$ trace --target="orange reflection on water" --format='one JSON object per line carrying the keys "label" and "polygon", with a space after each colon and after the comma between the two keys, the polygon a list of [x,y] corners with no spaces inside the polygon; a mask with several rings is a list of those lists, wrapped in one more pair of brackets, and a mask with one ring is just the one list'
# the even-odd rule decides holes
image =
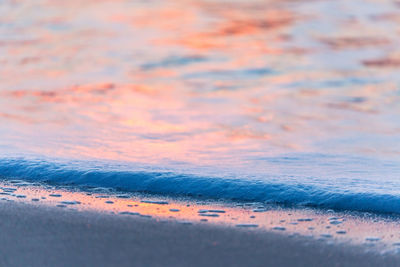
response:
{"label": "orange reflection on water", "polygon": [[[216,1],[188,0],[142,2],[120,1],[71,1],[7,2],[2,22],[8,23],[0,40],[1,57],[0,82],[0,117],[3,142],[16,150],[69,158],[83,157],[157,163],[168,161],[238,166],[255,156],[274,156],[292,152],[392,156],[396,154],[392,146],[398,144],[393,138],[400,128],[394,117],[400,113],[399,103],[396,47],[399,43],[397,22],[398,10],[391,9],[392,2],[360,1],[353,2],[339,1],[335,4],[341,12],[325,14],[323,10],[332,10],[330,1]],[[16,13],[21,19],[15,22]],[[352,5],[364,7],[355,9]]]}

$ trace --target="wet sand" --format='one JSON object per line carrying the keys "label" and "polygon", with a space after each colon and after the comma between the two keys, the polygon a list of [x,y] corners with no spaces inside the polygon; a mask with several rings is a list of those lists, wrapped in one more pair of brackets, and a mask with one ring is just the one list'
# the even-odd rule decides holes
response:
{"label": "wet sand", "polygon": [[94,211],[77,211],[48,206],[14,202],[0,202],[0,266],[225,266],[399,266],[400,257],[392,254],[380,255],[361,247],[339,244],[330,244],[310,238],[297,236],[293,237],[276,233],[263,232],[256,229],[245,229],[213,225],[187,224],[170,221],[163,222],[155,218],[146,218],[108,214]]}

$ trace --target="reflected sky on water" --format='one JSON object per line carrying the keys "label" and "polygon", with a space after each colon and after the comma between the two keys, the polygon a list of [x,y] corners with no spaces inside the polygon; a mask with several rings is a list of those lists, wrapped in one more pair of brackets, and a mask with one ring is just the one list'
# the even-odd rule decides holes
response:
{"label": "reflected sky on water", "polygon": [[4,156],[33,155],[74,159],[116,160],[164,166],[206,166],[236,168],[246,172],[260,172],[296,174],[300,172],[318,175],[349,175],[367,170],[371,177],[387,172],[394,176],[400,172],[398,168],[400,149],[400,74],[400,6],[398,1],[374,0],[327,0],[201,1],[197,0],[151,1],[43,1],[4,0],[0,8],[0,153]]}

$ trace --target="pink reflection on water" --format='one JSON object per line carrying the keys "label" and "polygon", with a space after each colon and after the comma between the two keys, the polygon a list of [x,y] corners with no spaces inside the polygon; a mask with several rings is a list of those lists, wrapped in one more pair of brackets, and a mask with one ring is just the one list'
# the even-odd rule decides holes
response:
{"label": "pink reflection on water", "polygon": [[[393,118],[400,113],[396,71],[399,61],[393,52],[399,43],[399,36],[390,34],[397,31],[398,10],[387,10],[394,3],[367,1],[375,9],[361,8],[353,15],[346,1],[337,1],[344,14],[333,14],[326,18],[321,15],[329,5],[329,1],[234,1],[172,1],[174,2],[88,1],[83,5],[78,1],[5,2],[7,13],[1,20],[9,24],[0,40],[1,57],[0,82],[0,117],[3,142],[20,150],[53,156],[102,158],[144,162],[179,161],[201,164],[244,164],[253,156],[272,156],[292,152],[341,153],[355,155],[398,155],[393,137],[399,133],[400,126]],[[15,21],[15,14],[20,14],[21,20]],[[390,141],[378,142],[379,137]],[[344,142],[356,138],[358,142]]]}

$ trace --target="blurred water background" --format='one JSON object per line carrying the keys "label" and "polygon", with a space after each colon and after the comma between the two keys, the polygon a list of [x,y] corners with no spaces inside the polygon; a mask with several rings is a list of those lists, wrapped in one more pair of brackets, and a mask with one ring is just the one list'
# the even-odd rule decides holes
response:
{"label": "blurred water background", "polygon": [[244,199],[357,210],[400,213],[400,2],[392,0],[245,0],[194,0],[152,1],[114,0],[78,1],[42,0],[28,1],[2,0],[0,7],[0,177],[95,186],[108,186],[125,190],[172,194],[200,195],[215,198]]}

